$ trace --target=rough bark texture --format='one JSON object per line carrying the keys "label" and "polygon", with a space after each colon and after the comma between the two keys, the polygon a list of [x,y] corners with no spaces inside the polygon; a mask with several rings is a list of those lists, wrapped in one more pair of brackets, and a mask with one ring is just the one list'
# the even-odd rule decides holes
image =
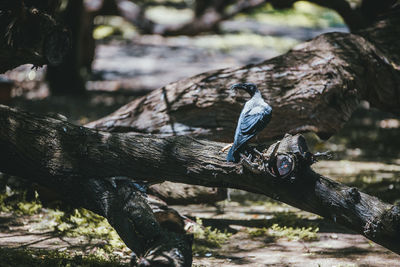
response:
{"label": "rough bark texture", "polygon": [[[138,180],[156,180],[160,178],[170,181],[209,186],[216,186],[236,188],[266,195],[299,208],[324,216],[360,233],[395,252],[400,254],[400,208],[383,202],[378,199],[328,179],[314,172],[310,167],[314,157],[308,150],[304,139],[300,136],[285,136],[278,146],[274,144],[264,151],[266,158],[277,159],[281,156],[291,159],[295,167],[285,176],[276,176],[278,169],[274,168],[260,169],[250,171],[239,164],[226,163],[224,154],[219,151],[226,144],[199,140],[186,136],[159,138],[153,136],[98,132],[50,118],[35,116],[0,105],[0,171],[35,180],[40,183],[56,186],[80,182],[106,183],[108,177],[121,176],[131,177]],[[137,208],[133,208],[127,212],[134,212]],[[98,197],[98,193],[93,194]]]}
{"label": "rough bark texture", "polygon": [[179,183],[164,182],[160,184],[156,184],[149,187],[148,193],[157,197],[161,199],[170,205],[177,205],[200,204],[212,204],[218,201],[225,200],[227,197],[227,192],[226,188],[212,188],[200,186],[196,186]]}
{"label": "rough bark texture", "polygon": [[108,131],[149,133],[163,135],[190,135],[220,141],[231,141],[239,112],[247,98],[244,94],[231,92],[228,87],[237,82],[252,82],[257,84],[266,100],[273,108],[272,119],[266,130],[259,135],[260,140],[271,139],[282,135],[287,132],[292,133],[314,131],[324,139],[337,132],[350,117],[360,100],[366,100],[379,109],[399,114],[400,110],[400,35],[400,13],[398,7],[380,21],[357,35],[344,33],[328,33],[302,44],[285,54],[255,65],[212,71],[173,83],[152,92],[122,107],[110,115],[88,125],[92,127]]}
{"label": "rough bark texture", "polygon": [[28,1],[28,3],[19,0],[17,1],[7,1],[0,4],[0,73],[16,67],[23,64],[30,63],[36,66],[41,66],[45,64],[51,64],[55,65],[60,64],[69,49],[70,39],[69,32],[56,22],[52,16],[59,3],[59,0],[39,1]]}

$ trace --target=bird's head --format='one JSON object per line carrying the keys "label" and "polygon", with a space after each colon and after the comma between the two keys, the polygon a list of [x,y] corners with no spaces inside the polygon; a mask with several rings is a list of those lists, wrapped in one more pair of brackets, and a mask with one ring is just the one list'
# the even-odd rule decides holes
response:
{"label": "bird's head", "polygon": [[237,83],[233,85],[232,85],[230,89],[233,90],[243,89],[244,90],[252,96],[258,91],[258,89],[256,85],[252,83]]}

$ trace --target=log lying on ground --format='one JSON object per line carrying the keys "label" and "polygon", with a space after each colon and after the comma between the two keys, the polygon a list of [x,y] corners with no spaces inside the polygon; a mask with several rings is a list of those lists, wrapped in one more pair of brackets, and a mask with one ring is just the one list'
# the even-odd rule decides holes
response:
{"label": "log lying on ground", "polygon": [[[219,151],[226,144],[215,142],[199,140],[186,136],[160,138],[148,135],[141,135],[99,132],[86,128],[77,126],[51,118],[36,116],[9,108],[5,106],[0,106],[0,171],[34,180],[39,183],[56,186],[71,182],[85,182],[96,177],[95,181],[102,182],[112,176],[123,176],[150,181],[160,179],[191,184],[237,188],[269,196],[299,208],[331,219],[357,232],[397,253],[400,253],[400,208],[383,202],[378,199],[333,181],[314,172],[310,167],[313,157],[308,150],[304,139],[300,136],[285,136],[278,146],[274,145],[264,152],[267,158],[277,159],[278,168],[255,169],[251,172],[239,164],[226,163],[224,154]],[[296,166],[286,175],[275,175],[284,171],[283,159],[287,159]],[[78,204],[83,199],[76,199]]]}
{"label": "log lying on ground", "polygon": [[258,85],[264,97],[273,106],[273,116],[268,129],[260,134],[259,139],[264,140],[282,136],[287,132],[292,133],[313,131],[323,138],[327,138],[338,131],[350,117],[360,100],[368,100],[372,106],[382,110],[399,114],[400,74],[400,35],[400,10],[396,9],[381,21],[357,35],[345,33],[330,33],[319,36],[308,42],[300,45],[287,53],[261,63],[238,68],[222,69],[205,73],[167,85],[129,103],[110,115],[89,124],[89,126],[102,130],[120,132],[133,132],[158,134],[162,136],[175,135],[190,135],[216,141],[232,141],[235,126],[238,115],[247,97],[244,93],[235,94],[228,89],[235,82],[252,82]]}

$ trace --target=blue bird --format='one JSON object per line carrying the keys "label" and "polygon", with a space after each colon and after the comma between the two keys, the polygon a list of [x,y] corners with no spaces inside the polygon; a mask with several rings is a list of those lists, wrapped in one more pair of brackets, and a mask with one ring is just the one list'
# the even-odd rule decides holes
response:
{"label": "blue bird", "polygon": [[265,128],[269,122],[271,118],[272,114],[272,108],[264,101],[260,92],[255,84],[251,83],[238,83],[231,86],[231,90],[238,89],[242,89],[249,93],[251,97],[245,104],[241,112],[236,129],[234,138],[234,142],[228,153],[227,158],[226,158],[228,162],[233,162],[237,163],[240,159],[240,153],[243,152],[247,142]]}

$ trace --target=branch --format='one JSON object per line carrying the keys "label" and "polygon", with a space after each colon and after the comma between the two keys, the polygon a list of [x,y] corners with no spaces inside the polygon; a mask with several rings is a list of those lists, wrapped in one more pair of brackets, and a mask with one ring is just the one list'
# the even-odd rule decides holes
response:
{"label": "branch", "polygon": [[272,139],[283,135],[287,132],[294,133],[313,131],[323,138],[328,138],[339,130],[349,119],[361,100],[368,100],[372,106],[382,110],[400,114],[400,42],[399,9],[390,16],[356,35],[345,33],[330,33],[321,35],[306,43],[301,44],[285,54],[257,64],[236,68],[231,68],[212,71],[166,85],[122,107],[114,113],[87,125],[100,130],[122,132],[135,132],[157,134],[162,136],[173,135],[190,135],[220,141],[231,141],[240,110],[247,98],[244,94],[236,95],[228,89],[232,84],[239,82],[252,82],[258,85],[264,97],[273,106],[273,116],[268,128],[259,135],[260,140]]}
{"label": "branch", "polygon": [[[260,164],[253,168],[245,167],[244,171],[240,164],[226,163],[224,154],[219,151],[226,144],[208,141],[202,141],[186,136],[159,138],[153,136],[97,132],[93,130],[46,117],[35,116],[0,105],[0,171],[33,180],[44,185],[49,184],[56,187],[69,182],[85,181],[98,177],[94,181],[102,182],[113,176],[125,176],[145,180],[152,180],[162,177],[166,180],[191,184],[237,188],[266,195],[299,208],[331,219],[357,232],[395,252],[400,254],[400,211],[399,207],[385,203],[376,198],[360,192],[355,188],[351,188],[328,179],[314,172],[310,167],[314,157],[308,150],[304,139],[300,136],[285,136],[278,146],[274,144],[264,151],[263,157],[271,159],[275,163],[267,168]],[[280,163],[282,159],[294,168],[284,169]]]}

